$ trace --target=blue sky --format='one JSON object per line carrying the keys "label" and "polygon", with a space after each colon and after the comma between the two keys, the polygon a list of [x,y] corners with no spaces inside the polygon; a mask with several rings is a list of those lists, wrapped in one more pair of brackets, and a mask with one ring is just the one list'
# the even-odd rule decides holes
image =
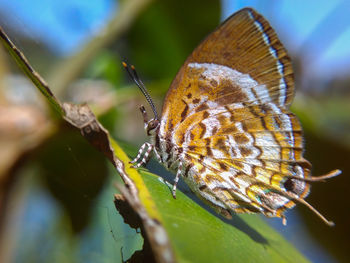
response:
{"label": "blue sky", "polygon": [[[74,52],[85,41],[93,34],[99,30],[108,20],[115,10],[117,1],[111,0],[64,0],[60,1],[54,0],[9,0],[5,1],[0,1],[0,24],[5,27],[15,28],[15,30],[43,43],[47,45],[50,50],[60,55],[68,55]],[[70,18],[74,17],[74,21]]]}
{"label": "blue sky", "polygon": [[[292,53],[305,52],[304,48],[307,43],[306,54],[302,55],[309,57],[308,64],[309,70],[315,74],[323,76],[332,76],[336,74],[347,74],[350,67],[350,29],[348,19],[350,11],[350,1],[342,0],[311,0],[307,1],[297,0],[273,0],[269,1],[257,0],[222,0],[223,6],[223,19],[243,7],[250,6],[256,9],[266,17],[277,31],[282,40]],[[65,0],[60,1],[54,0],[9,0],[0,2],[0,22],[2,26],[15,28],[15,30],[30,36],[36,41],[45,43],[51,51],[63,56],[73,53],[86,40],[107,22],[116,8],[117,1],[113,0]],[[70,18],[73,14],[75,19],[73,24]]]}

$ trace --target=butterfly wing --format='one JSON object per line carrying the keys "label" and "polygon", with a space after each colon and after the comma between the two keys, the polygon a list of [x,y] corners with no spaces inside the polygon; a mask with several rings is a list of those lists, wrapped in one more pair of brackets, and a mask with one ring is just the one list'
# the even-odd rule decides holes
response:
{"label": "butterfly wing", "polygon": [[194,191],[204,194],[205,198],[219,202],[221,206],[237,212],[261,212],[269,216],[282,216],[284,210],[295,205],[294,196],[303,198],[309,193],[309,184],[296,178],[304,178],[308,176],[311,166],[302,156],[302,132],[301,127],[295,115],[272,103],[267,103],[263,105],[244,105],[236,103],[202,111],[195,112],[185,119],[175,132],[176,143],[182,150],[185,160],[191,164],[191,171],[198,187]]}
{"label": "butterfly wing", "polygon": [[[199,98],[208,91],[200,87],[189,87],[187,81],[191,76],[191,71],[189,69],[189,64],[194,64],[207,63],[225,66],[243,74],[247,74],[252,79],[259,85],[265,85],[267,93],[271,101],[280,106],[289,106],[293,98],[294,90],[293,72],[290,59],[285,49],[279,40],[276,34],[267,21],[260,15],[252,9],[245,8],[231,16],[203,41],[193,52],[188,58],[173,81],[167,94],[163,108],[162,117],[165,117],[174,124],[181,120],[182,117],[177,114],[179,111],[184,114],[186,106],[180,103],[183,97],[190,96],[194,98]],[[223,84],[213,90],[211,100],[216,100],[216,96],[220,96],[216,101],[227,104],[238,101],[242,102],[252,100],[243,93],[240,87],[232,87],[227,88]],[[213,80],[212,84],[216,84]]]}
{"label": "butterfly wing", "polygon": [[188,58],[174,80],[166,97],[161,120],[160,135],[176,147],[190,168],[184,174],[192,174],[192,178],[188,180],[191,187],[205,199],[219,207],[241,212],[261,212],[271,216],[282,216],[283,210],[294,205],[293,197],[305,198],[310,186],[302,180],[296,179],[306,177],[309,173],[310,165],[302,156],[302,139],[301,128],[295,116],[286,110],[293,99],[293,74],[290,59],[275,33],[266,20],[252,9],[243,9],[229,18],[200,44]]}

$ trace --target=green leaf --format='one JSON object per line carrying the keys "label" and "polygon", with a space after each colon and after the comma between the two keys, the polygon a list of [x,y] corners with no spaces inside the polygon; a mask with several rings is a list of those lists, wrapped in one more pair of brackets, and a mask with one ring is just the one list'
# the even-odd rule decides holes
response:
{"label": "green leaf", "polygon": [[270,227],[257,215],[240,215],[234,216],[232,220],[221,219],[220,217],[210,213],[204,209],[180,191],[177,191],[177,199],[173,198],[171,192],[171,186],[164,183],[160,177],[145,171],[140,172],[147,188],[151,195],[162,218],[164,226],[167,231],[177,258],[178,262],[309,262],[298,251],[274,230]]}
{"label": "green leaf", "polygon": [[[158,219],[162,223],[166,230],[178,262],[309,262],[298,251],[273,229],[266,224],[258,215],[235,215],[232,220],[223,219],[215,214],[211,214],[179,190],[177,192],[177,197],[175,200],[171,193],[171,185],[166,183],[161,177],[141,169],[136,174],[134,169],[126,168],[129,175],[131,176],[138,188],[140,200],[149,213]],[[112,146],[118,158],[127,163],[126,155],[116,142],[112,140]]]}

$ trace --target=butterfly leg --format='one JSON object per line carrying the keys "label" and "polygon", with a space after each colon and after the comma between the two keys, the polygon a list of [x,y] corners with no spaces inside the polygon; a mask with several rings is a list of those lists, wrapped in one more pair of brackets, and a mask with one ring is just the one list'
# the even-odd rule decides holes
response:
{"label": "butterfly leg", "polygon": [[183,168],[183,164],[181,160],[179,163],[179,164],[175,179],[174,180],[174,184],[172,190],[172,194],[175,199],[176,199],[176,194],[177,184],[182,173]]}
{"label": "butterfly leg", "polygon": [[[150,153],[151,153],[153,149],[153,145],[147,142],[141,146],[141,147],[135,159],[130,162],[131,163],[136,165],[133,165],[134,168],[138,168],[142,165],[147,163],[149,161],[150,157]],[[142,156],[143,155],[143,157],[141,161],[140,160]],[[142,154],[144,153],[144,155]]]}
{"label": "butterfly leg", "polygon": [[153,146],[153,152],[154,152],[157,159],[161,164],[163,162],[159,154]]}
{"label": "butterfly leg", "polygon": [[130,162],[131,164],[132,162],[132,164],[137,162],[140,158],[141,157],[144,150],[147,145],[147,143],[144,143],[140,148],[136,157],[137,158],[135,158],[131,161]]}

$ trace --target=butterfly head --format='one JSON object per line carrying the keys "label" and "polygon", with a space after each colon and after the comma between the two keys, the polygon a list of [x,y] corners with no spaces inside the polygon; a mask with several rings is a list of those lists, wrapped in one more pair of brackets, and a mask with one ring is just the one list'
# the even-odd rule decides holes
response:
{"label": "butterfly head", "polygon": [[154,136],[156,133],[160,124],[159,120],[156,117],[149,120],[148,121],[148,116],[146,110],[144,106],[142,106],[141,105],[140,110],[143,116],[144,122],[144,127],[146,132],[148,136]]}
{"label": "butterfly head", "polygon": [[158,119],[151,119],[151,120],[146,123],[148,124],[145,124],[145,129],[146,131],[148,136],[154,136],[156,134],[160,123]]}

